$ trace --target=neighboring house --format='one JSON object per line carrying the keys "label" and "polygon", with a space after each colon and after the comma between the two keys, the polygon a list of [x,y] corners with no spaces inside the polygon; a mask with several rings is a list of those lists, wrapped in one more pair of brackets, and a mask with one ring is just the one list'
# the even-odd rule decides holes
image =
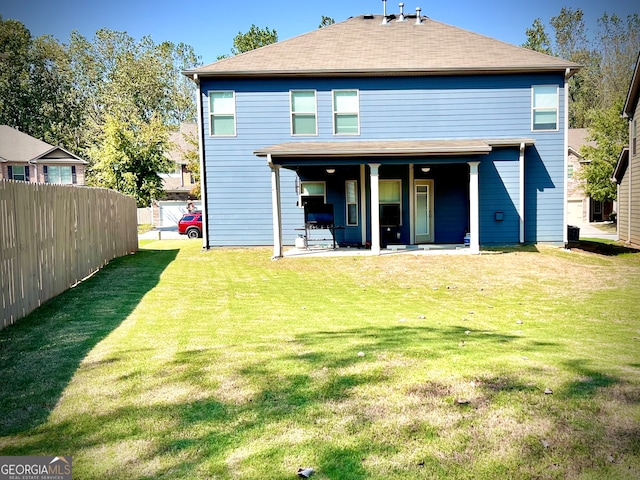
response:
{"label": "neighboring house", "polygon": [[204,247],[232,245],[274,245],[274,257],[282,256],[282,245],[294,245],[305,224],[303,204],[332,205],[338,244],[369,246],[374,254],[392,242],[404,245],[462,244],[468,232],[471,253],[478,253],[481,246],[539,242],[562,246],[567,240],[565,206],[567,199],[567,80],[579,69],[579,65],[434,21],[418,14],[361,15],[306,34],[185,72],[199,85],[200,139],[203,149],[201,173],[205,221]]}
{"label": "neighboring house", "polygon": [[187,138],[191,137],[197,142],[198,136],[197,123],[181,123],[179,131],[171,133],[169,139],[172,145],[171,149],[168,153],[168,157],[175,163],[175,171],[171,173],[160,173],[163,183],[163,188],[166,193],[164,200],[176,200],[186,202],[191,192],[195,185],[195,181],[192,174],[187,167],[187,162],[184,157],[186,152],[198,150],[198,146],[188,142]]}
{"label": "neighboring house", "polygon": [[0,179],[6,179],[36,183],[72,184],[79,185],[85,185],[85,167],[88,162],[62,148],[51,145],[6,125],[0,125]]}
{"label": "neighboring house", "polygon": [[629,119],[629,147],[624,148],[621,153],[612,178],[617,182],[617,227],[619,240],[635,246],[640,246],[640,149],[638,145],[638,137],[640,133],[640,108],[639,104],[640,92],[640,57],[639,55],[635,68],[623,112],[623,116]]}
{"label": "neighboring house", "polygon": [[[188,169],[185,153],[195,150],[197,152],[198,129],[196,123],[181,123],[179,130],[171,133],[169,139],[172,146],[168,153],[168,157],[174,162],[175,167],[172,173],[159,173],[163,183],[164,196],[153,200],[150,211],[151,223],[156,226],[168,227],[176,226],[183,213],[187,213],[187,203],[192,196],[191,192],[195,185],[194,177]],[[196,145],[188,141],[187,138],[192,138],[196,141]],[[200,202],[195,202],[198,207],[200,207]]]}
{"label": "neighboring house", "polygon": [[613,201],[605,202],[597,201],[585,195],[584,188],[585,181],[578,178],[581,170],[586,164],[591,163],[589,159],[582,156],[581,151],[582,146],[587,145],[595,147],[596,143],[593,141],[588,141],[589,132],[587,128],[568,129],[568,165],[567,169],[568,187],[567,218],[568,225],[579,225],[585,223],[608,221],[614,209]]}

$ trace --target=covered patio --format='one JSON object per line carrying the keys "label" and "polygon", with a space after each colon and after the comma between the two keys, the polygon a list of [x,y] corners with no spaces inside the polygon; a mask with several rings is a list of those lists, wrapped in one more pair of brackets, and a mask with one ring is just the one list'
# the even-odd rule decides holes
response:
{"label": "covered patio", "polygon": [[[479,168],[483,159],[497,147],[517,147],[519,151],[519,192],[524,191],[524,154],[526,146],[535,144],[533,139],[486,139],[395,141],[293,142],[269,146],[253,152],[259,157],[265,157],[271,170],[274,258],[308,255],[348,255],[423,254],[445,253],[456,254],[478,254],[480,250],[480,220]],[[346,166],[358,168],[360,189],[359,214],[362,243],[371,244],[369,249],[348,248],[326,249],[322,252],[307,248],[283,251],[282,212],[280,176],[281,168],[296,170],[316,167],[331,172]],[[466,165],[465,178],[458,176],[458,182],[465,182],[466,213],[465,224],[468,236],[468,246],[452,243],[445,245],[437,245],[432,237],[424,242],[418,241],[419,222],[415,219],[419,198],[412,193],[420,187],[420,179],[415,172],[428,172],[432,166],[445,166]],[[406,181],[403,186],[406,206],[405,217],[408,221],[404,228],[408,233],[409,241],[401,245],[387,246],[381,235],[380,194],[380,169],[382,165],[386,168],[406,168]],[[524,195],[520,193],[517,208],[519,219],[519,242],[524,243]]]}

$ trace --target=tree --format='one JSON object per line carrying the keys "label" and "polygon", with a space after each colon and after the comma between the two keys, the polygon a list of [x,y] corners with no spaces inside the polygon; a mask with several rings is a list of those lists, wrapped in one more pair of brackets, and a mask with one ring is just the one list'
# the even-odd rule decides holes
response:
{"label": "tree", "polygon": [[616,199],[616,185],[611,180],[618,158],[623,147],[628,141],[628,123],[621,115],[624,103],[624,99],[620,96],[607,110],[593,110],[590,114],[591,125],[588,139],[596,142],[596,147],[586,145],[581,148],[581,155],[591,161],[580,171],[580,178],[586,180],[585,194],[598,201],[611,201]]}
{"label": "tree", "polygon": [[552,54],[551,44],[550,39],[540,18],[534,20],[532,27],[526,30],[527,41],[520,46],[546,54]]}
{"label": "tree", "polygon": [[323,15],[321,19],[321,21],[318,27],[319,28],[323,28],[327,26],[335,24],[335,20],[333,18],[326,16]]}
{"label": "tree", "polygon": [[63,46],[50,36],[45,36],[34,39],[22,23],[14,20],[3,20],[0,15],[0,52],[5,57],[0,67],[0,124],[8,125],[49,143],[77,152],[78,145],[75,141],[75,134],[81,122],[78,107],[76,91],[73,84],[68,56]]}
{"label": "tree", "polygon": [[612,105],[621,96],[626,96],[640,47],[640,17],[637,13],[628,16],[626,22],[615,15],[610,16],[605,13],[597,22],[600,28],[599,35],[602,61],[601,62],[601,88],[603,104],[607,106]]}
{"label": "tree", "polygon": [[586,35],[586,27],[584,21],[584,15],[581,9],[574,10],[570,8],[562,7],[559,15],[551,18],[550,22],[555,32],[555,46],[554,50],[556,55],[565,59],[570,60],[574,57],[576,53],[588,50],[588,41]]}
{"label": "tree", "polygon": [[162,182],[157,172],[171,171],[172,163],[165,158],[169,145],[169,129],[177,127],[181,122],[195,119],[194,85],[181,75],[181,70],[193,66],[198,60],[191,48],[183,44],[175,45],[169,42],[155,44],[148,36],[137,42],[125,33],[103,29],[98,31],[92,43],[76,33],[72,37],[70,48],[78,83],[84,93],[87,116],[85,140],[88,146],[88,154],[93,163],[88,180],[91,185],[113,188],[136,197],[139,206],[148,206],[151,200],[160,196]]}
{"label": "tree", "polygon": [[235,36],[233,43],[233,47],[231,51],[233,55],[247,52],[277,42],[278,38],[276,30],[271,30],[267,27],[263,29],[252,24],[248,32],[244,33],[240,32]]}
{"label": "tree", "polygon": [[195,184],[190,193],[196,198],[201,198],[200,169],[200,162],[198,146],[199,146],[198,139],[196,136],[191,133],[183,133],[184,140],[192,147],[183,151],[183,160],[187,161],[187,168],[193,176]]}
{"label": "tree", "polygon": [[107,114],[98,140],[90,150],[91,157],[97,159],[91,168],[91,183],[110,188],[135,197],[139,207],[148,206],[152,199],[161,197],[163,193],[162,181],[157,172],[169,171],[173,164],[166,154],[168,147],[168,138],[167,129],[159,115],[153,114],[149,120],[143,120],[139,118],[130,118],[126,121],[111,114]]}
{"label": "tree", "polygon": [[[616,190],[610,179],[619,154],[628,137],[627,121],[621,118],[621,114],[640,46],[640,18],[638,14],[628,15],[626,23],[614,15],[610,16],[605,13],[598,21],[599,29],[591,45],[588,39],[582,11],[562,8],[559,15],[551,18],[550,22],[554,32],[554,42],[549,53],[571,60],[582,65],[582,69],[569,80],[569,127],[574,128],[589,127],[590,139],[598,142],[596,147],[583,147],[583,154],[592,161],[582,171],[581,177],[586,181],[585,193],[598,201],[606,201],[615,199]],[[523,46],[539,51],[544,50],[547,35],[541,22],[537,18],[532,28],[527,30],[527,41]]]}

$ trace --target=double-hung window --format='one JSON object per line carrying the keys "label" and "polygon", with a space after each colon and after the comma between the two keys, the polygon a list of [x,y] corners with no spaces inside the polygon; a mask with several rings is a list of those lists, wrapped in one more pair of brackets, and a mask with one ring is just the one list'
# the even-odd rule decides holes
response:
{"label": "double-hung window", "polygon": [[532,130],[536,131],[553,130],[558,130],[558,112],[559,98],[557,85],[537,85],[532,87]]}
{"label": "double-hung window", "polygon": [[348,180],[345,185],[346,207],[347,226],[358,226],[358,195],[357,180]]}
{"label": "double-hung window", "polygon": [[29,181],[29,166],[12,165],[14,166],[8,166],[8,173],[9,179],[19,181]]}
{"label": "double-hung window", "polygon": [[632,156],[635,156],[637,153],[637,120],[634,119],[632,125]]}
{"label": "double-hung window", "polygon": [[291,120],[291,131],[292,135],[317,135],[317,114],[316,91],[290,91]]}
{"label": "double-hung window", "polygon": [[326,186],[325,182],[302,181],[300,185],[300,194],[301,198],[299,204],[300,206],[304,206],[307,203],[318,203],[322,204],[326,203]]}
{"label": "double-hung window", "polygon": [[231,91],[209,92],[210,112],[210,136],[236,136],[235,104],[235,93]]}
{"label": "double-hung window", "polygon": [[335,135],[359,135],[360,131],[359,120],[359,92],[356,90],[333,90],[333,122]]}
{"label": "double-hung window", "polygon": [[402,225],[402,207],[401,209],[402,200],[401,191],[402,193],[401,180],[379,180],[379,187],[380,222],[381,227],[396,227]]}

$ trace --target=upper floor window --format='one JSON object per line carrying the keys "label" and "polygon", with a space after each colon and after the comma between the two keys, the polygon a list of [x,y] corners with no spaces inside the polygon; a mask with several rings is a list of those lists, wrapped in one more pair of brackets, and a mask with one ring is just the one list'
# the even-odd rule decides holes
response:
{"label": "upper floor window", "polygon": [[574,166],[573,164],[569,164],[568,167],[567,177],[570,179],[572,179],[574,175]]}
{"label": "upper floor window", "polygon": [[316,91],[291,91],[290,95],[291,115],[291,129],[292,135],[317,135],[317,122]]}
{"label": "upper floor window", "polygon": [[337,90],[333,92],[333,114],[334,134],[339,135],[357,135],[360,133],[359,128],[359,92],[356,90]]}
{"label": "upper floor window", "polygon": [[532,87],[532,130],[558,130],[558,100],[559,98],[557,85],[538,85]]}
{"label": "upper floor window", "polygon": [[44,179],[45,183],[64,184],[76,184],[76,166],[43,166]]}
{"label": "upper floor window", "polygon": [[210,134],[213,136],[236,136],[235,107],[235,95],[233,91],[222,91],[220,92],[209,92],[210,108]]}
{"label": "upper floor window", "polygon": [[637,120],[634,119],[632,125],[632,156],[635,156],[637,152]]}

